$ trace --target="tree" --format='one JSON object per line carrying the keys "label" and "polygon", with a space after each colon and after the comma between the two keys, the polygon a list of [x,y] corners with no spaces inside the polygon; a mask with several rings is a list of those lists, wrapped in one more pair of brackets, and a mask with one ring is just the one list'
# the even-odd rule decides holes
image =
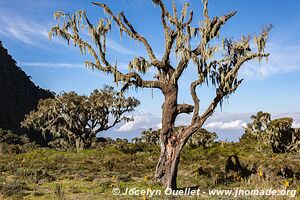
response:
{"label": "tree", "polygon": [[268,127],[267,131],[266,131],[269,137],[269,142],[271,145],[274,153],[284,153],[289,151],[293,148],[294,144],[293,145],[294,130],[292,127],[293,119],[291,118],[286,117],[277,119],[271,121]]}
{"label": "tree", "polygon": [[139,101],[131,97],[126,98],[122,95],[118,95],[111,87],[106,86],[104,89],[98,90],[94,90],[89,97],[75,94],[75,92],[64,93],[53,99],[49,99],[41,100],[39,103],[36,111],[32,111],[27,115],[22,123],[22,126],[28,128],[33,128],[40,131],[44,134],[50,133],[52,136],[60,138],[66,138],[71,142],[75,141],[77,150],[78,150],[90,147],[92,140],[96,138],[96,134],[102,131],[107,130],[122,121],[126,121],[133,120],[123,115],[125,113],[133,111],[135,107],[139,105]]}
{"label": "tree", "polygon": [[274,153],[282,153],[294,151],[300,151],[300,140],[299,129],[292,128],[293,119],[286,117],[271,120],[271,116],[269,113],[260,111],[255,115],[251,116],[252,122],[248,124],[245,130],[245,133],[241,139],[252,138],[257,142],[260,143],[260,147],[261,149],[261,144],[271,146]]}
{"label": "tree", "polygon": [[271,121],[271,117],[270,113],[260,111],[255,115],[253,115],[251,116],[252,122],[247,124],[247,126],[245,129],[245,136],[242,137],[250,136],[248,135],[254,136],[255,139],[263,144],[268,144],[269,140],[269,138],[267,134],[266,133],[267,130]]}
{"label": "tree", "polygon": [[212,146],[212,145],[215,141],[217,138],[217,134],[214,132],[210,132],[203,128],[201,128],[190,137],[187,143],[190,147],[195,148],[201,147],[206,148]]}
{"label": "tree", "polygon": [[146,130],[141,133],[142,137],[141,135],[141,141],[144,142],[155,145],[159,145],[159,130],[154,130],[151,128],[147,130]]}
{"label": "tree", "polygon": [[[204,123],[213,113],[216,108],[222,101],[236,90],[242,82],[238,77],[238,72],[245,62],[256,59],[260,60],[269,56],[264,50],[271,26],[264,29],[261,34],[254,37],[254,43],[257,48],[257,52],[250,46],[251,36],[242,36],[240,40],[235,41],[231,39],[220,39],[220,30],[227,21],[237,13],[232,12],[220,17],[209,18],[208,9],[208,0],[203,0],[204,6],[203,12],[204,20],[199,25],[193,26],[193,11],[188,12],[189,4],[185,2],[180,15],[174,1],[172,5],[173,13],[169,12],[162,0],[151,0],[161,10],[161,20],[164,36],[164,53],[161,59],[156,56],[148,40],[138,32],[126,17],[124,11],[116,14],[105,4],[94,2],[92,4],[103,9],[107,17],[101,18],[95,26],[87,16],[86,11],[81,10],[72,15],[59,11],[54,13],[55,18],[60,20],[56,26],[52,27],[49,36],[59,36],[79,47],[82,53],[88,52],[93,59],[85,62],[86,66],[113,75],[115,83],[123,83],[121,91],[125,91],[131,86],[143,88],[157,88],[164,94],[164,102],[162,106],[162,128],[160,132],[160,147],[161,151],[155,174],[156,179],[167,187],[176,188],[176,180],[181,150],[193,133],[200,129]],[[106,37],[111,28],[112,21],[116,23],[121,37],[124,33],[144,46],[147,51],[149,58],[140,56],[133,59],[128,65],[128,73],[124,73],[118,70],[118,64],[113,64],[107,59],[106,44]],[[194,63],[198,77],[190,84],[190,91],[194,105],[178,103],[178,81],[186,69],[191,66],[190,61]],[[202,114],[199,113],[200,102],[195,89],[204,84],[215,85],[216,93],[215,97]],[[193,113],[191,123],[179,132],[174,132],[176,117],[184,113],[188,114]],[[141,75],[151,68],[157,72],[152,80],[144,80]],[[170,63],[171,51],[179,57],[176,67]],[[92,40],[86,40],[86,30],[87,30]]]}

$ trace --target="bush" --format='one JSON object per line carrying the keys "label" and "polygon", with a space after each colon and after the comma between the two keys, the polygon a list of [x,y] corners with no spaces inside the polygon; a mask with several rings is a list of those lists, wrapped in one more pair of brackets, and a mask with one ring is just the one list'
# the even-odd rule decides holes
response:
{"label": "bush", "polygon": [[56,138],[58,139],[54,139],[54,140],[49,142],[48,145],[52,148],[57,149],[55,150],[60,150],[64,151],[74,149],[74,143],[71,142],[73,141],[69,141],[64,138]]}
{"label": "bush", "polygon": [[252,123],[248,123],[246,129],[245,128],[245,133],[242,138],[249,137],[249,138],[253,138],[264,144],[268,144],[269,138],[267,133],[266,132],[267,129],[271,121],[271,116],[269,113],[260,111],[255,115],[251,115]]}
{"label": "bush", "polygon": [[25,152],[29,150],[35,149],[39,146],[34,143],[35,142],[30,141],[29,137],[25,135],[18,135],[14,133],[10,130],[4,130],[0,128],[0,155],[6,153],[10,153],[8,154],[15,153],[21,153]]}
{"label": "bush", "polygon": [[204,147],[204,148],[212,146],[212,145],[217,138],[217,134],[214,132],[210,132],[205,129],[202,128],[200,129],[190,137],[187,143],[187,145],[191,147],[192,148]]}
{"label": "bush", "polygon": [[4,195],[6,197],[11,197],[13,199],[23,199],[21,198],[25,195],[24,192],[27,188],[25,187],[24,183],[19,182],[15,181],[14,182],[6,183],[0,183],[0,193]]}
{"label": "bush", "polygon": [[159,145],[159,136],[160,130],[155,130],[151,128],[147,130],[142,132],[141,135],[142,135],[140,139],[140,141],[148,144],[155,145]]}
{"label": "bush", "polygon": [[[212,145],[217,138],[217,134],[214,132],[210,132],[205,129],[201,128],[203,129],[200,129],[192,135],[189,139],[187,143],[187,145],[193,148],[196,148],[201,146],[204,147],[208,147]],[[155,145],[155,146],[159,145],[160,129],[156,130],[155,130],[151,128],[147,130],[142,132],[140,138],[133,138],[132,141],[135,145],[136,144],[144,143],[148,145]],[[177,126],[174,131],[177,132],[181,132],[185,127],[186,126]]]}

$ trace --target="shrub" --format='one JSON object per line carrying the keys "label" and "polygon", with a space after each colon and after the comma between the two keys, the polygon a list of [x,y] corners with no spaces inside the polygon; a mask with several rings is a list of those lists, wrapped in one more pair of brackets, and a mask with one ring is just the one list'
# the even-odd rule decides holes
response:
{"label": "shrub", "polygon": [[0,128],[0,155],[6,153],[21,153],[34,149],[38,147],[34,142],[30,141],[29,137],[28,137],[25,135],[19,135],[14,133],[10,130],[4,130]]}
{"label": "shrub", "polygon": [[151,128],[147,130],[142,132],[141,135],[142,135],[141,138],[141,142],[143,142],[153,145],[158,145],[159,143],[159,134],[160,130],[155,130]]}
{"label": "shrub", "polygon": [[245,135],[243,136],[244,138],[247,136],[254,138],[260,142],[265,143],[263,144],[268,144],[269,138],[268,133],[267,135],[266,131],[271,121],[271,116],[269,113],[260,111],[255,115],[251,115],[252,123],[248,123],[246,128],[245,131]]}
{"label": "shrub", "polygon": [[18,182],[19,181],[14,181],[12,182],[8,182],[0,183],[0,193],[2,194],[6,197],[11,197],[13,199],[23,199],[21,198],[25,195],[24,192],[27,188],[25,187],[24,183]]}
{"label": "shrub", "polygon": [[193,148],[204,147],[204,148],[212,146],[212,145],[217,138],[217,134],[214,132],[210,132],[205,129],[201,128],[189,138],[187,145]]}
{"label": "shrub", "polygon": [[74,148],[74,143],[71,141],[69,141],[64,138],[56,138],[58,139],[54,139],[54,140],[49,142],[48,145],[52,148],[56,149],[57,150],[64,150],[62,151],[68,150],[72,150],[70,149]]}

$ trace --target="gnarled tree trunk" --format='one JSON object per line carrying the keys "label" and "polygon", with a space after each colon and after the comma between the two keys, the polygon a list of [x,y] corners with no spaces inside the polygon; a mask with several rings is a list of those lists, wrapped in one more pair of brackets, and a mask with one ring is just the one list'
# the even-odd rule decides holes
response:
{"label": "gnarled tree trunk", "polygon": [[[230,12],[223,16],[210,19],[208,11],[208,0],[203,0],[204,7],[203,12],[204,21],[200,25],[195,27],[190,24],[193,22],[193,13],[191,9],[188,19],[187,16],[188,3],[184,5],[181,16],[178,16],[176,5],[173,3],[173,16],[167,9],[162,0],[152,1],[161,8],[161,19],[164,31],[165,41],[165,51],[161,60],[157,59],[150,44],[132,25],[123,13],[115,15],[107,5],[95,2],[93,4],[102,7],[112,20],[105,18],[106,22],[100,27],[94,27],[87,17],[85,12],[79,11],[72,17],[68,14],[57,12],[57,19],[64,17],[64,25],[52,27],[50,35],[69,36],[67,37],[62,37],[70,42],[70,40],[81,49],[87,49],[94,60],[86,62],[87,66],[98,69],[103,72],[114,75],[114,83],[125,83],[121,90],[123,92],[132,86],[144,88],[154,88],[159,89],[163,92],[165,99],[163,106],[162,121],[162,128],[160,134],[160,142],[161,152],[159,162],[156,169],[156,179],[161,182],[167,187],[175,189],[180,153],[183,147],[190,136],[201,127],[208,117],[212,115],[218,104],[222,102],[223,98],[235,92],[243,80],[238,78],[238,73],[241,67],[245,62],[256,59],[268,58],[269,54],[265,54],[264,50],[269,31],[271,26],[266,28],[260,35],[255,37],[258,51],[254,52],[249,48],[250,44],[250,37],[243,37],[238,41],[234,41],[223,38],[222,47],[223,45],[222,57],[218,56],[218,50],[221,45],[214,42],[215,38],[219,38],[220,29],[237,12]],[[117,66],[109,63],[106,57],[105,45],[106,37],[111,25],[111,21],[115,21],[120,29],[120,33],[124,32],[130,37],[143,44],[147,51],[149,59],[142,57],[135,57],[129,64],[130,69],[127,73],[123,73],[117,69]],[[177,104],[178,86],[178,81],[184,72],[188,67],[190,61],[193,61],[197,69],[197,78],[191,83],[190,88],[191,95],[194,102],[194,105],[182,104]],[[205,84],[212,84],[216,90],[216,96],[200,117],[199,113],[199,99],[196,93],[196,87]],[[191,124],[180,133],[175,133],[175,119],[181,113],[190,113],[194,112],[192,119]],[[91,44],[85,41],[79,34],[79,24],[86,24],[81,28],[90,30],[93,43]],[[157,72],[154,77],[156,79],[145,80],[140,76],[151,67],[156,68]],[[170,64],[170,56],[172,52],[181,57],[175,67]],[[199,39],[199,43],[195,45],[190,45],[193,38]],[[95,46],[99,47],[98,50],[93,48]],[[194,49],[190,46],[196,46]]]}
{"label": "gnarled tree trunk", "polygon": [[159,161],[157,165],[156,170],[155,176],[157,181],[163,183],[167,187],[174,189],[176,188],[176,181],[179,161],[180,153],[182,148],[179,144],[179,141],[174,133],[175,124],[175,120],[177,115],[177,102],[178,88],[175,84],[175,86],[169,87],[164,93],[165,97],[165,101],[162,107],[163,112],[162,115],[162,128],[160,134],[160,145],[161,151]]}
{"label": "gnarled tree trunk", "polygon": [[[203,123],[197,124],[186,129],[181,133],[175,133],[175,120],[178,115],[182,112],[184,107],[188,110],[192,110],[192,108],[188,108],[184,106],[177,104],[178,88],[176,84],[170,86],[164,90],[165,99],[164,103],[162,107],[163,112],[162,115],[162,128],[160,134],[160,147],[161,149],[159,161],[157,165],[156,170],[155,177],[157,181],[163,183],[164,186],[168,188],[175,189],[177,188],[176,181],[181,151],[191,134],[195,132]],[[182,113],[187,113],[186,110]]]}
{"label": "gnarled tree trunk", "polygon": [[161,182],[168,188],[176,189],[177,185],[176,186],[176,181],[180,157],[180,153],[182,149],[182,146],[176,143],[172,143],[175,141],[171,139],[170,139],[168,143],[162,148],[161,149],[161,153],[160,157],[159,162],[157,165],[156,172],[156,179],[157,179]]}

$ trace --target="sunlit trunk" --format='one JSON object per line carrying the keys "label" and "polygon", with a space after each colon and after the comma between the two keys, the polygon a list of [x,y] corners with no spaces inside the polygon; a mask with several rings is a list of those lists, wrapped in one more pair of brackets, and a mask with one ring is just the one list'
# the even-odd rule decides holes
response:
{"label": "sunlit trunk", "polygon": [[77,152],[79,152],[83,150],[84,148],[85,150],[85,145],[83,140],[79,137],[80,138],[76,138],[75,142],[76,144],[76,148]]}
{"label": "sunlit trunk", "polygon": [[159,162],[156,169],[156,177],[165,187],[175,189],[177,188],[176,182],[179,162],[180,158],[180,153],[182,148],[179,144],[172,146],[171,142],[162,149],[160,157]]}
{"label": "sunlit trunk", "polygon": [[176,188],[176,181],[179,162],[179,158],[181,150],[179,143],[176,137],[173,133],[175,126],[175,121],[177,114],[177,101],[178,87],[171,87],[165,94],[165,100],[162,109],[163,109],[162,118],[162,128],[160,134],[160,145],[161,151],[159,161],[156,168],[156,172],[155,176],[157,181],[163,183],[165,187],[168,187],[174,189]]}

